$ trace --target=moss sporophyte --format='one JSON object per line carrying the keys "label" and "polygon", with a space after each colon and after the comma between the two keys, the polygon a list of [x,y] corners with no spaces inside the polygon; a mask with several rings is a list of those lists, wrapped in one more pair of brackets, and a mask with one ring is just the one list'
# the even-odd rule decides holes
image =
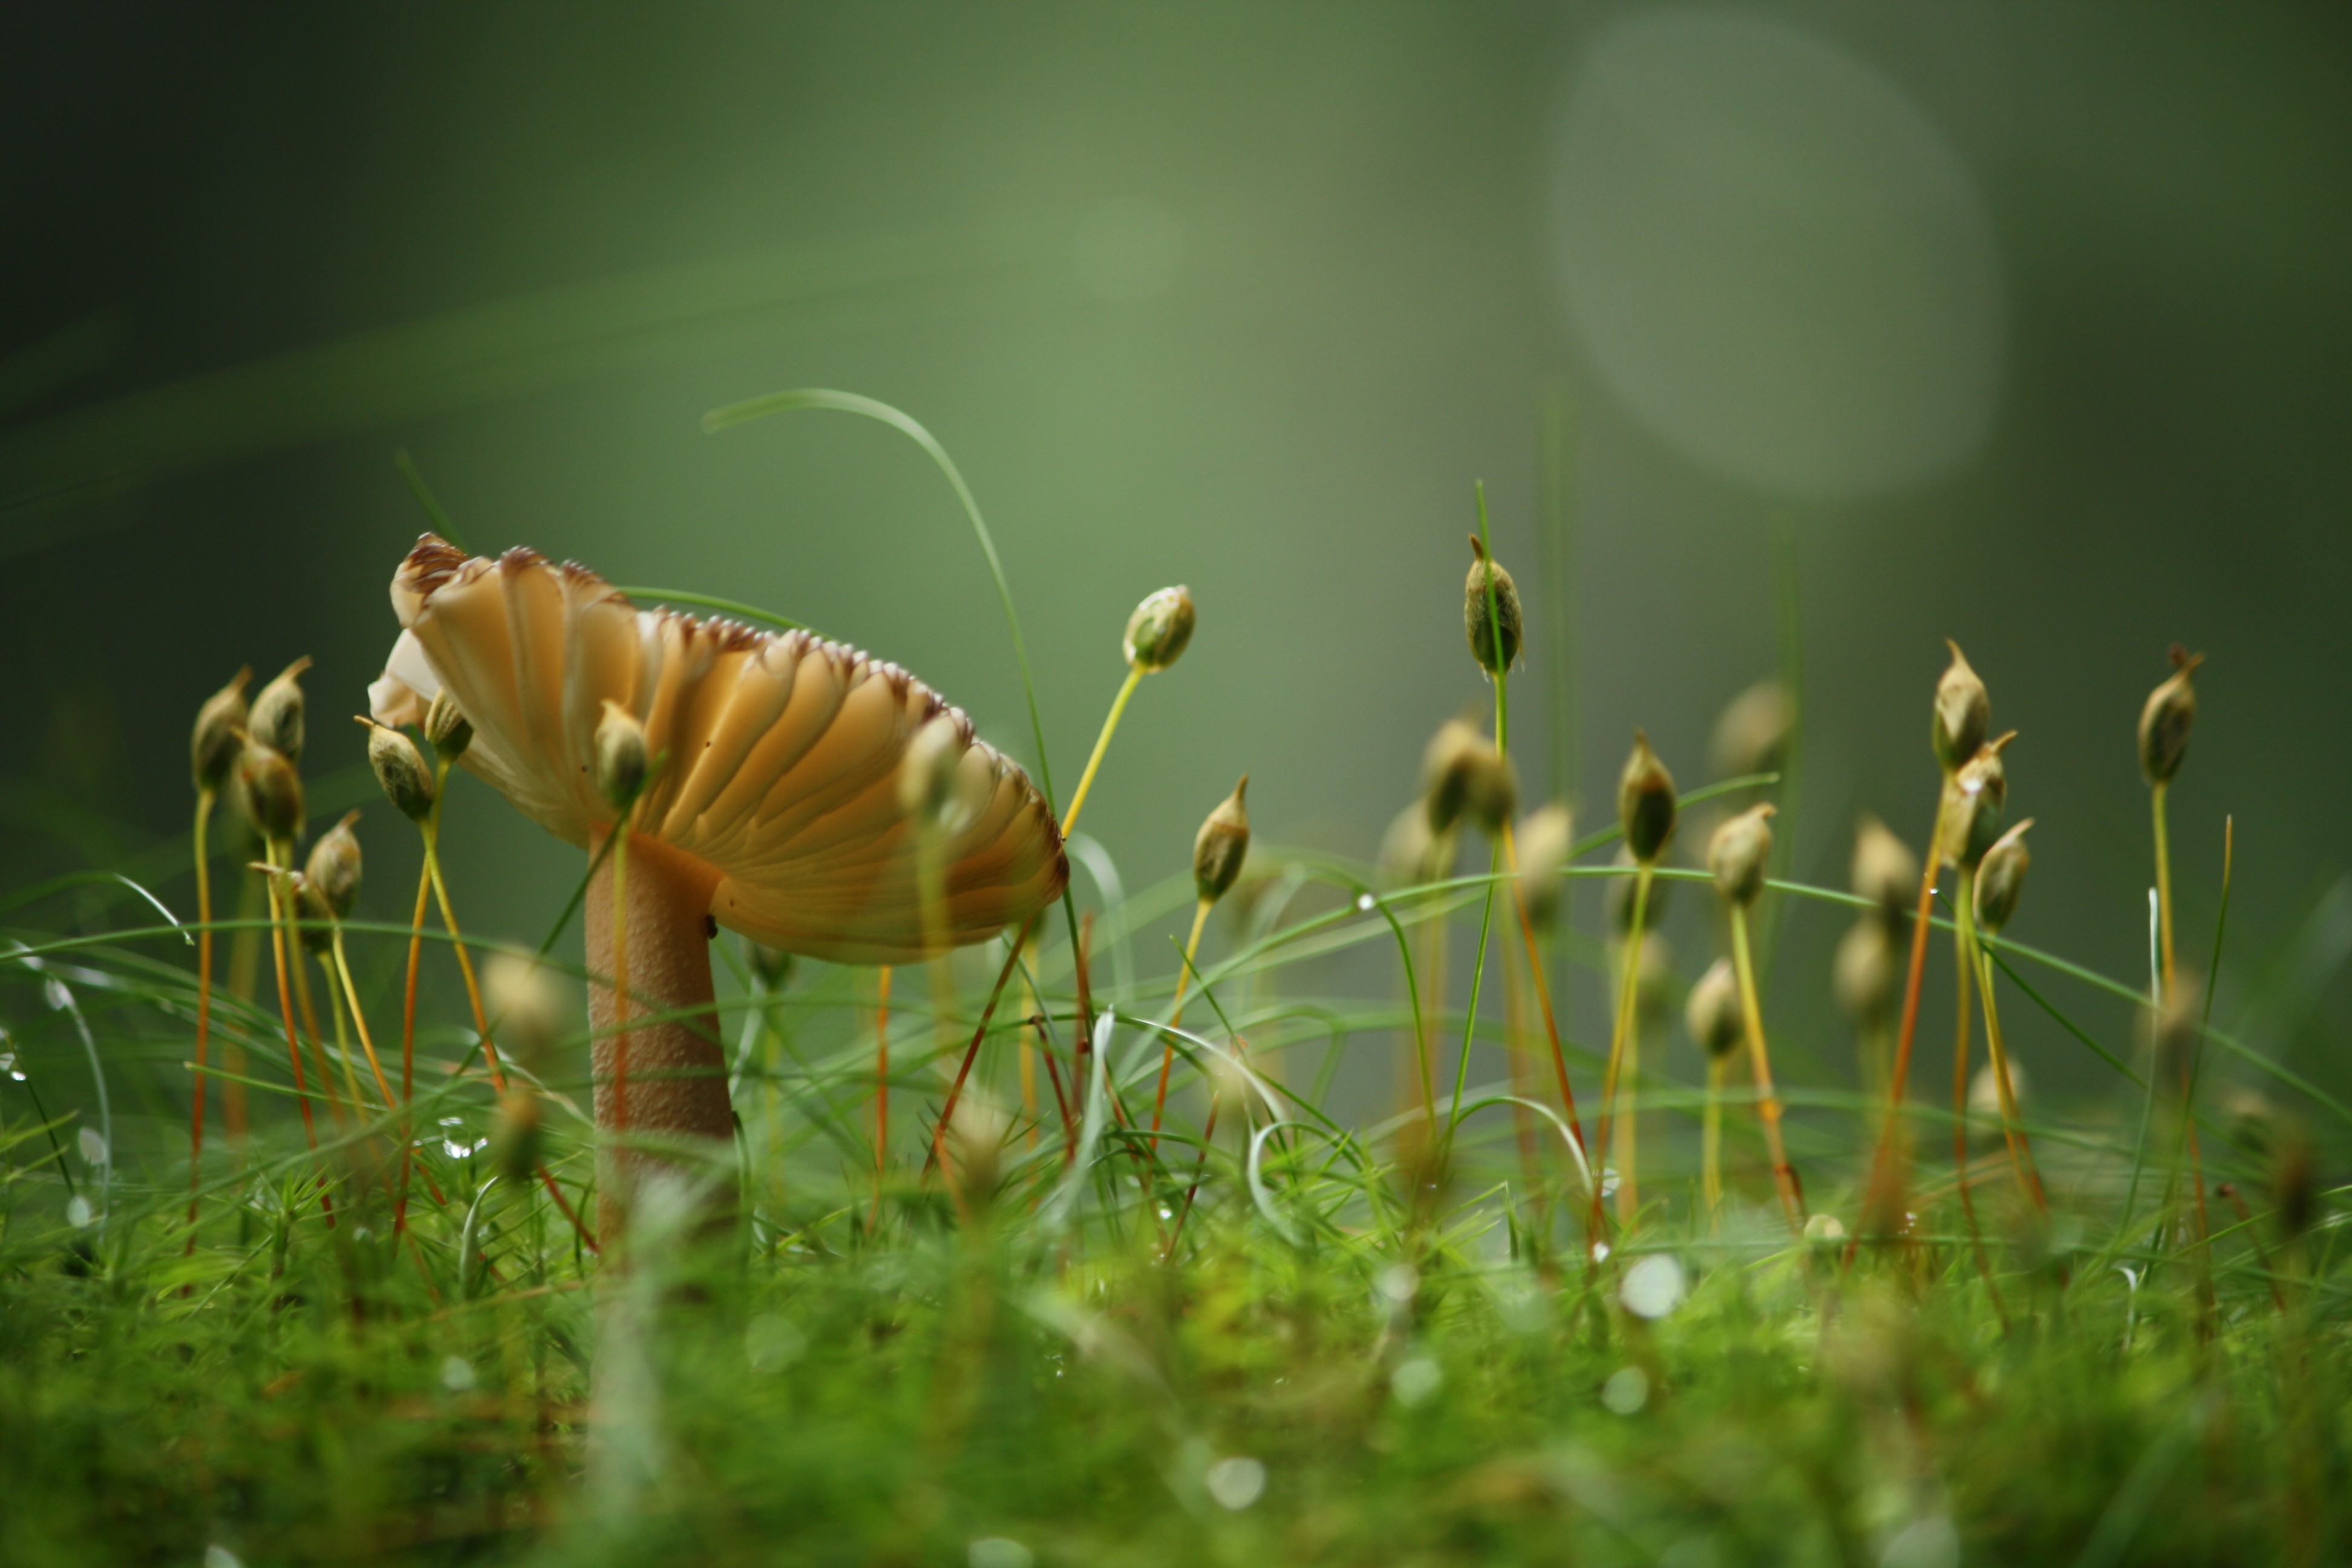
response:
{"label": "moss sporophyte", "polygon": [[[306,694],[356,682],[300,658],[247,700],[249,674],[190,704],[196,921],[129,871],[16,896],[90,895],[56,935],[16,926],[0,1017],[0,1456],[14,1481],[0,1556],[60,1560],[58,1519],[112,1559],[347,1555],[355,1531],[396,1555],[775,1553],[1008,1563],[1129,1553],[1447,1562],[1710,1552],[1771,1539],[1792,1562],[2331,1560],[2341,1268],[2329,1248],[2344,1113],[2325,1086],[2216,1024],[2241,984],[2179,947],[2167,806],[2196,717],[2189,655],[2146,700],[2136,742],[2156,829],[2151,974],[2114,981],[2030,944],[2039,891],[2072,839],[2016,812],[2032,785],[1967,658],[1919,671],[1938,784],[1933,823],[1805,825],[1781,773],[1802,749],[1796,664],[1740,691],[1714,729],[1715,784],[1686,792],[1637,731],[1610,819],[1576,835],[1572,777],[1537,789],[1509,721],[1533,620],[1498,552],[1483,491],[1455,646],[1451,566],[1426,594],[1428,647],[1467,709],[1439,725],[1375,865],[1283,836],[1349,830],[1212,732],[1155,758],[1195,779],[1196,812],[1130,855],[1069,832],[1094,790],[1129,790],[1108,751],[1133,692],[1190,647],[1191,595],[1154,593],[1128,618],[1122,682],[1065,807],[906,671],[759,613],[764,629],[670,611],[524,550],[480,559],[428,536],[394,575],[396,638],[363,720],[365,757],[393,811],[352,813],[358,737],[306,724]],[[535,944],[468,935],[455,909],[523,818],[575,847],[577,891]],[[1954,1100],[1907,1097],[1928,941],[1954,936]],[[2111,1058],[2126,1113],[2089,1106],[2048,1051]],[[1342,1116],[1387,1050],[1401,1068],[1394,1110]],[[250,906],[218,919],[211,861],[252,868]],[[2144,1020],[2136,1046],[2069,1001],[2081,986]],[[408,854],[413,822],[418,887],[381,919],[370,904]],[[213,1089],[253,1094],[226,1139],[205,1137]],[[1845,853],[1851,893],[1785,874]],[[251,955],[215,991],[218,931]],[[182,1081],[190,1087],[186,1196],[176,1160]],[[1575,1090],[1602,1097],[1588,1144]]]}

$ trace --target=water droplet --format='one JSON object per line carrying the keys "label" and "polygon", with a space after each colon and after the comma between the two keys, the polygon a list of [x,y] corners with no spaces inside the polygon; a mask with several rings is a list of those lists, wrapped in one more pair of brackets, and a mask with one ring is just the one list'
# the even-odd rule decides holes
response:
{"label": "water droplet", "polygon": [[73,1006],[72,994],[63,983],[52,976],[46,980],[44,985],[44,994],[47,1004],[53,1010],[67,1010]]}
{"label": "water droplet", "polygon": [[84,1127],[79,1132],[77,1141],[79,1153],[86,1163],[94,1166],[105,1163],[109,1156],[105,1139],[94,1129]]}
{"label": "water droplet", "polygon": [[1613,1167],[1604,1167],[1601,1173],[1601,1194],[1605,1198],[1613,1197],[1619,1189],[1620,1181],[1618,1173]]}
{"label": "water droplet", "polygon": [[1240,1511],[1252,1506],[1264,1493],[1267,1478],[1266,1468],[1261,1461],[1251,1458],[1235,1457],[1221,1460],[1208,1467],[1203,1476],[1203,1481],[1213,1500],[1228,1510]]}
{"label": "water droplet", "polygon": [[1377,1291],[1391,1302],[1401,1305],[1412,1300],[1418,1289],[1419,1276],[1410,1264],[1399,1262],[1381,1269],[1373,1281]]}
{"label": "water droplet", "polygon": [[1603,1262],[1610,1257],[1612,1249],[1606,1242],[1595,1242],[1591,1244],[1591,1252],[1592,1259],[1595,1263]]}
{"label": "water droplet", "polygon": [[444,1388],[455,1394],[471,1391],[477,1384],[477,1374],[469,1363],[460,1356],[451,1354],[444,1359],[438,1374]]}
{"label": "water droplet", "polygon": [[468,1146],[462,1142],[444,1138],[443,1146],[445,1151],[451,1159],[463,1159],[469,1152]]}
{"label": "water droplet", "polygon": [[240,1559],[229,1549],[216,1542],[206,1546],[204,1557],[204,1568],[243,1568]]}
{"label": "water droplet", "polygon": [[1438,1392],[1444,1381],[1443,1370],[1435,1361],[1426,1356],[1414,1356],[1399,1365],[1391,1376],[1391,1392],[1399,1403],[1409,1408],[1417,1407],[1425,1403]]}
{"label": "water droplet", "polygon": [[1360,894],[1356,901],[1356,908],[1360,911],[1369,912],[1376,907],[1376,900],[1370,893]]}
{"label": "water droplet", "polygon": [[1627,1310],[1641,1317],[1654,1320],[1672,1312],[1681,1302],[1686,1291],[1686,1279],[1680,1262],[1668,1254],[1653,1254],[1638,1259],[1628,1268],[1621,1291],[1621,1299]]}
{"label": "water droplet", "polygon": [[440,1118],[437,1124],[444,1127],[455,1127],[462,1124],[462,1118],[456,1116]]}
{"label": "water droplet", "polygon": [[78,1229],[89,1227],[95,1220],[95,1212],[89,1199],[84,1195],[78,1194],[69,1199],[65,1211],[69,1224]]}
{"label": "water droplet", "polygon": [[968,1563],[971,1568],[1034,1568],[1034,1555],[1024,1544],[1013,1539],[1002,1537],[986,1537],[972,1540],[968,1546]]}
{"label": "water droplet", "polygon": [[1605,1407],[1621,1415],[1632,1415],[1646,1405],[1650,1392],[1650,1378],[1642,1367],[1628,1364],[1617,1370],[1604,1382],[1600,1397]]}

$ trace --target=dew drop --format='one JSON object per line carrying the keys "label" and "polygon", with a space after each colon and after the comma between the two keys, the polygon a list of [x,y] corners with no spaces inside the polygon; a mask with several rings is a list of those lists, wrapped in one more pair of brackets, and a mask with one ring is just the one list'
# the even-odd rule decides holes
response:
{"label": "dew drop", "polygon": [[1681,1264],[1669,1254],[1653,1254],[1638,1259],[1628,1268],[1621,1291],[1621,1299],[1627,1310],[1641,1317],[1654,1320],[1667,1315],[1682,1302],[1686,1290],[1686,1279]]}
{"label": "dew drop", "polygon": [[1400,1404],[1409,1408],[1417,1407],[1424,1404],[1437,1393],[1444,1382],[1443,1370],[1435,1361],[1426,1356],[1414,1356],[1400,1364],[1391,1376],[1391,1392]]}
{"label": "dew drop", "polygon": [[1650,1392],[1650,1379],[1642,1367],[1629,1364],[1617,1370],[1604,1383],[1601,1395],[1603,1405],[1618,1415],[1634,1415],[1646,1405]]}
{"label": "dew drop", "polygon": [[1204,1484],[1213,1500],[1227,1510],[1239,1511],[1253,1506],[1264,1493],[1267,1478],[1266,1468],[1261,1461],[1251,1458],[1235,1457],[1221,1460],[1208,1467],[1203,1476]]}

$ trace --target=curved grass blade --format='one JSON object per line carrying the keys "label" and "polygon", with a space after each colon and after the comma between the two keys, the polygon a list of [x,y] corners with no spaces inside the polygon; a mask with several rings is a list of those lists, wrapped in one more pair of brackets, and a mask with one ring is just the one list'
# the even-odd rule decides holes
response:
{"label": "curved grass blade", "polygon": [[895,406],[859,395],[823,388],[784,390],[708,411],[701,421],[706,432],[715,433],[769,416],[803,409],[822,409],[853,414],[887,425],[914,440],[943,473],[964,510],[986,559],[1008,625],[1032,726],[1039,780],[1048,808],[1058,816],[1044,733],[1024,638],[1014,605],[995,544],[970,488],[942,446],[922,425]]}

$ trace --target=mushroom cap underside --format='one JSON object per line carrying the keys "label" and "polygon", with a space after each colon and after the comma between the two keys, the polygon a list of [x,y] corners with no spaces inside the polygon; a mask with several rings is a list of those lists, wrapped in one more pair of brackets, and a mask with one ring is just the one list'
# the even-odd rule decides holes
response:
{"label": "mushroom cap underside", "polygon": [[1068,870],[1054,815],[1023,770],[973,735],[969,719],[901,668],[803,632],[775,635],[733,622],[639,608],[589,570],[517,548],[494,560],[470,556],[428,533],[395,573],[391,595],[404,629],[370,698],[379,722],[415,723],[433,697],[446,689],[475,729],[463,763],[556,836],[584,847],[614,828],[616,814],[596,791],[593,743],[607,699],[640,720],[656,768],[635,808],[632,827],[703,862],[716,876],[710,912],[721,923],[771,947],[843,963],[899,963],[929,954],[919,872],[924,832],[901,805],[897,775],[910,739],[936,716],[950,716],[959,742],[955,817],[937,828],[945,907],[938,927],[951,946],[981,941],[1042,910],[1064,889]]}

